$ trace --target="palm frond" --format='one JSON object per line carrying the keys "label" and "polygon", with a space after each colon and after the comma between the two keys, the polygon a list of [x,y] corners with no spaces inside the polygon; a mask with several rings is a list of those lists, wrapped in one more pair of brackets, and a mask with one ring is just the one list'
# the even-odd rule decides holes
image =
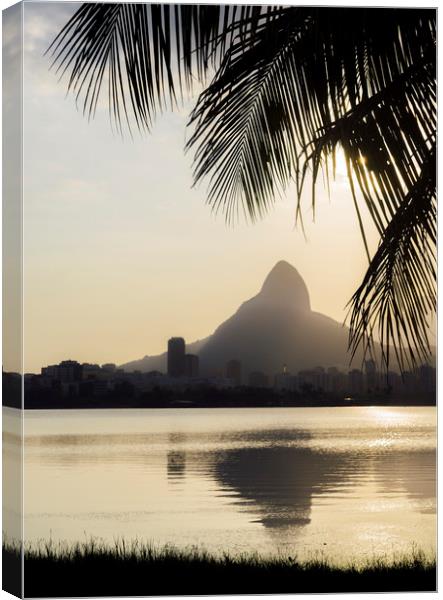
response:
{"label": "palm frond", "polygon": [[57,73],[62,77],[68,74],[68,90],[73,92],[82,106],[83,112],[90,117],[94,116],[103,85],[107,83],[109,108],[112,121],[121,132],[125,121],[129,130],[134,120],[137,128],[149,130],[157,113],[162,111],[168,102],[173,107],[185,89],[190,90],[196,80],[203,81],[209,70],[218,64],[227,44],[235,36],[243,36],[271,8],[264,10],[260,7],[223,5],[116,4],[88,3],[82,5],[56,37],[48,49]]}
{"label": "palm frond", "polygon": [[367,350],[371,349],[376,331],[385,354],[385,363],[389,364],[390,359],[389,352],[393,349],[398,364],[402,367],[415,368],[419,361],[425,361],[429,357],[430,349],[428,337],[429,317],[436,310],[436,247],[435,145],[412,192],[408,193],[384,232],[378,249],[371,262],[363,280],[351,301],[351,327],[350,348],[353,355],[362,344]]}
{"label": "palm frond", "polygon": [[188,149],[196,145],[194,178],[196,182],[210,175],[208,202],[217,209],[222,209],[227,219],[231,220],[241,210],[253,219],[264,214],[278,190],[284,189],[298,167],[298,140],[307,140],[302,123],[302,115],[297,113],[297,106],[293,101],[294,77],[298,78],[298,71],[289,66],[293,61],[293,50],[303,33],[307,20],[311,19],[309,10],[299,9],[297,13],[297,26],[288,27],[288,11],[272,15],[272,19],[259,23],[246,41],[238,39],[228,49],[216,76],[211,84],[200,96],[196,107],[191,116],[195,131],[188,143]]}

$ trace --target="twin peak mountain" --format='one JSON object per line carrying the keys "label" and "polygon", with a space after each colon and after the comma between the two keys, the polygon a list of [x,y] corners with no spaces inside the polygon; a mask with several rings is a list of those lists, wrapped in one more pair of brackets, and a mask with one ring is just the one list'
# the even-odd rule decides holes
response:
{"label": "twin peak mountain", "polygon": [[[213,334],[202,340],[186,345],[186,352],[198,355],[200,360],[200,374],[207,375],[222,371],[229,360],[236,359],[241,361],[243,373],[261,371],[269,375],[281,372],[284,364],[293,373],[318,366],[329,367],[334,366],[344,370],[349,367],[348,339],[349,329],[327,316],[311,310],[309,294],[306,284],[296,269],[285,261],[279,261],[268,274],[259,293],[242,304],[236,312],[216,329]],[[166,371],[166,353],[156,356],[151,356],[122,365],[125,370]],[[361,361],[361,356],[355,356],[356,365]]]}

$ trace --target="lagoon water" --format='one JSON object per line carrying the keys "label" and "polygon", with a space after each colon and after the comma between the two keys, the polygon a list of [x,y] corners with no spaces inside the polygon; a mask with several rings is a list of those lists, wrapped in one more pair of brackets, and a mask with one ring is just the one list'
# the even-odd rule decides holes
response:
{"label": "lagoon water", "polygon": [[[351,407],[347,408],[314,408],[25,411],[24,425],[25,436],[24,459],[25,513],[24,528],[26,541],[51,540],[81,541],[95,537],[111,543],[121,537],[180,547],[196,546],[213,552],[281,554],[303,558],[320,554],[336,562],[409,552],[416,546],[428,553],[435,552],[436,510],[436,410],[430,407]],[[5,461],[12,460],[18,438],[5,436]],[[4,429],[12,428],[14,410],[4,409]]]}

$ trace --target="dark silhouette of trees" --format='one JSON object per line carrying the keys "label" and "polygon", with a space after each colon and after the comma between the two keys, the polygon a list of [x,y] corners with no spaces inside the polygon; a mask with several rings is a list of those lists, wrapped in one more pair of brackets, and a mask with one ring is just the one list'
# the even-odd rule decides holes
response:
{"label": "dark silhouette of trees", "polygon": [[[367,352],[377,331],[387,364],[392,347],[401,366],[414,366],[429,356],[428,321],[436,306],[436,13],[435,9],[280,7],[136,4],[83,4],[49,47],[58,72],[68,75],[68,84],[88,116],[94,115],[100,93],[107,87],[111,119],[120,132],[126,126],[148,131],[157,113],[182,101],[184,93],[204,84],[190,118],[191,135],[187,147],[195,150],[194,181],[209,179],[208,202],[232,221],[242,212],[253,220],[263,215],[279,193],[295,180],[298,194],[297,216],[300,220],[300,198],[309,175],[312,185],[312,202],[315,207],[315,184],[321,172],[334,178],[337,149],[343,148],[353,198],[369,260],[368,270],[350,302],[350,348],[352,355],[361,343]],[[380,236],[379,248],[371,258],[367,248],[357,189],[367,207]]]}

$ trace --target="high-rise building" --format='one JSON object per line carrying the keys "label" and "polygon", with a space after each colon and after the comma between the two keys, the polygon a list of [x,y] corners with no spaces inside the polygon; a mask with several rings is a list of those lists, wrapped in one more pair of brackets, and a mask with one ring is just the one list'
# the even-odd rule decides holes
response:
{"label": "high-rise building", "polygon": [[324,367],[318,366],[313,371],[313,373],[314,389],[319,390],[326,390],[327,378]]}
{"label": "high-rise building", "polygon": [[199,376],[199,356],[191,354],[185,354],[185,373],[187,377],[195,378]]}
{"label": "high-rise building", "polygon": [[287,368],[287,364],[283,366],[283,372],[279,373],[274,376],[274,389],[278,391],[296,391],[298,388],[298,377],[291,375]]}
{"label": "high-rise building", "polygon": [[298,376],[298,384],[301,391],[307,391],[308,389],[315,390],[317,389],[317,377],[315,371],[311,369],[312,370],[303,370],[299,371]]}
{"label": "high-rise building", "polygon": [[172,377],[179,377],[184,376],[186,371],[185,354],[185,340],[180,337],[174,337],[169,339],[168,343],[167,366],[168,375]]}
{"label": "high-rise building", "polygon": [[346,388],[346,378],[345,374],[341,372],[335,367],[330,367],[327,371],[326,390],[331,393],[338,393],[342,391]]}
{"label": "high-rise building", "polygon": [[242,379],[242,366],[240,361],[234,359],[229,361],[226,365],[226,377],[232,381],[237,386],[241,385]]}

